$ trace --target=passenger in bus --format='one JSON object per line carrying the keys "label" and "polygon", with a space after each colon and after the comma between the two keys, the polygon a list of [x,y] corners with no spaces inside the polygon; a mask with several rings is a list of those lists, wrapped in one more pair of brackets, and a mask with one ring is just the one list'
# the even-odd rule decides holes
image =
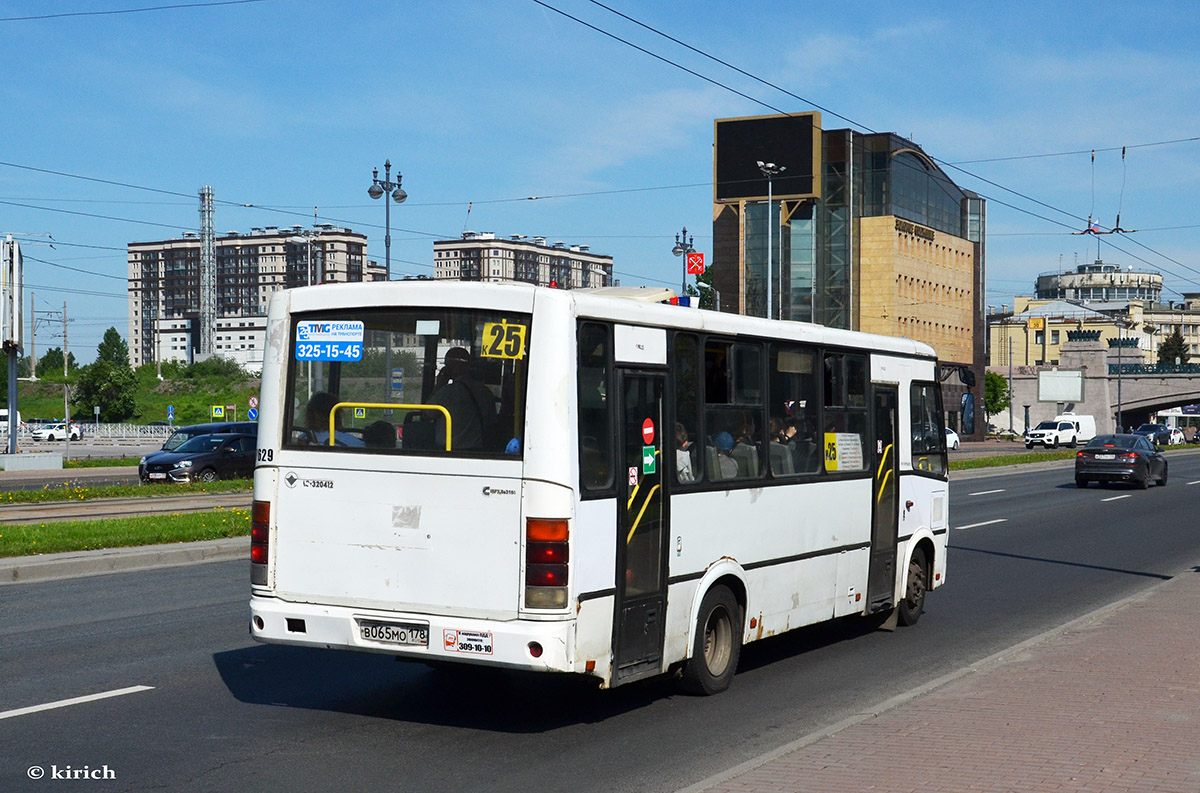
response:
{"label": "passenger in bus", "polygon": [[682,423],[676,422],[676,474],[678,482],[691,482],[695,481],[692,456],[695,444],[690,441],[688,431]]}
{"label": "passenger in bus", "polygon": [[[484,448],[485,440],[495,433],[496,425],[496,411],[495,398],[491,390],[476,377],[471,365],[471,357],[469,351],[462,347],[453,347],[446,353],[443,367],[436,377],[434,390],[426,402],[444,406],[450,414],[452,427],[451,450],[476,450]],[[439,414],[435,432],[436,448],[445,448],[445,430],[444,421]]]}
{"label": "passenger in bus", "polygon": [[[329,412],[340,400],[334,395],[328,392],[321,391],[313,394],[306,406],[306,426],[313,442],[318,445],[329,445]],[[335,416],[334,435],[334,445],[358,447],[365,446],[362,439],[342,429],[342,418],[340,410]]]}
{"label": "passenger in bus", "polygon": [[379,420],[365,427],[363,433],[363,439],[366,446],[373,448],[395,448],[397,437],[396,429],[392,423],[385,420]]}
{"label": "passenger in bus", "polygon": [[738,464],[731,456],[734,446],[733,436],[723,431],[716,434],[713,440],[715,445],[706,449],[708,460],[707,459],[709,477],[714,480],[735,478],[738,473]]}

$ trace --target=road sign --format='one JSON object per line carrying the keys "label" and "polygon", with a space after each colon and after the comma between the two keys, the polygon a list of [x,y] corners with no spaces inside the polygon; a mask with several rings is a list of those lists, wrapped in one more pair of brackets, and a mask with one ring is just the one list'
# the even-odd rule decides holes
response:
{"label": "road sign", "polygon": [[174,417],[174,410],[173,405],[168,405],[167,410],[167,417],[168,421],[173,421]]}
{"label": "road sign", "polygon": [[248,409],[247,414],[249,420],[253,421],[257,420],[258,416],[258,412],[256,408],[252,407]]}
{"label": "road sign", "polygon": [[249,397],[248,403],[250,408],[258,408],[258,397],[254,396]]}
{"label": "road sign", "polygon": [[223,405],[211,405],[211,417],[214,419],[223,419],[225,409]]}
{"label": "road sign", "polygon": [[693,252],[686,255],[686,273],[690,275],[699,275],[703,274],[705,269],[704,258],[704,253]]}

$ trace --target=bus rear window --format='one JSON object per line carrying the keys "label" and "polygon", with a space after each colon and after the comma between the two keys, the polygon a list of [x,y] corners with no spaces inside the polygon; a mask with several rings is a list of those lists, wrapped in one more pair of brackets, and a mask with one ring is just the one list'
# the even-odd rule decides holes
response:
{"label": "bus rear window", "polygon": [[391,309],[370,308],[297,315],[292,320],[288,370],[289,415],[285,419],[285,446],[318,448],[341,452],[470,456],[521,456],[530,326],[530,315],[481,310],[411,308]]}

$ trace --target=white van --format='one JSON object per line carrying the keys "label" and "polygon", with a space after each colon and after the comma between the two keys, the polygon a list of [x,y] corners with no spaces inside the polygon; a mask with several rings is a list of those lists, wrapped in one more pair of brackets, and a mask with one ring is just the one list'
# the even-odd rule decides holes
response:
{"label": "white van", "polygon": [[1094,417],[1095,416],[1068,412],[1055,417],[1055,421],[1066,421],[1072,423],[1076,431],[1076,439],[1079,444],[1085,444],[1096,436],[1096,425]]}
{"label": "white van", "polygon": [[1073,448],[1082,443],[1085,444],[1096,435],[1094,417],[1090,415],[1079,415],[1072,413],[1066,413],[1055,417],[1053,420],[1043,421],[1027,433],[1025,443],[1027,449],[1032,449],[1034,445],[1042,445],[1048,448],[1056,448],[1063,445]]}
{"label": "white van", "polygon": [[[9,412],[7,408],[0,408],[0,434],[7,434],[8,430]],[[16,416],[17,424],[19,429],[24,425],[19,411],[18,409]]]}

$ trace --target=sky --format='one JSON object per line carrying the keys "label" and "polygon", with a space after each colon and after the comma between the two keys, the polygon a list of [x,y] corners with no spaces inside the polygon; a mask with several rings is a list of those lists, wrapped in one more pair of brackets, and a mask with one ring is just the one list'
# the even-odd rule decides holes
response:
{"label": "sky", "polygon": [[[213,186],[216,232],[329,221],[367,235],[370,258],[384,260],[384,206],[366,195],[375,167],[401,173],[408,200],[391,211],[393,277],[433,274],[433,240],[458,238],[464,230],[545,237],[613,256],[615,276],[625,285],[674,286],[682,279],[683,262],[670,252],[683,226],[701,253],[711,248],[713,119],[820,109],[824,128],[897,133],[919,144],[960,185],[988,198],[987,303],[999,307],[1032,292],[1035,277],[1097,259],[1164,275],[1164,300],[1200,290],[1200,217],[1193,214],[1200,181],[1200,32],[1192,2],[1031,2],[677,3],[571,0],[320,1],[316,0],[7,0],[0,4],[4,56],[0,82],[0,230],[23,242],[26,314],[33,292],[38,354],[63,342],[61,312],[67,307],[69,351],[86,364],[109,326],[127,335],[127,243],[174,238],[199,228],[198,189]],[[1130,234],[1078,236],[1091,215],[1105,231],[1118,225]]]}

